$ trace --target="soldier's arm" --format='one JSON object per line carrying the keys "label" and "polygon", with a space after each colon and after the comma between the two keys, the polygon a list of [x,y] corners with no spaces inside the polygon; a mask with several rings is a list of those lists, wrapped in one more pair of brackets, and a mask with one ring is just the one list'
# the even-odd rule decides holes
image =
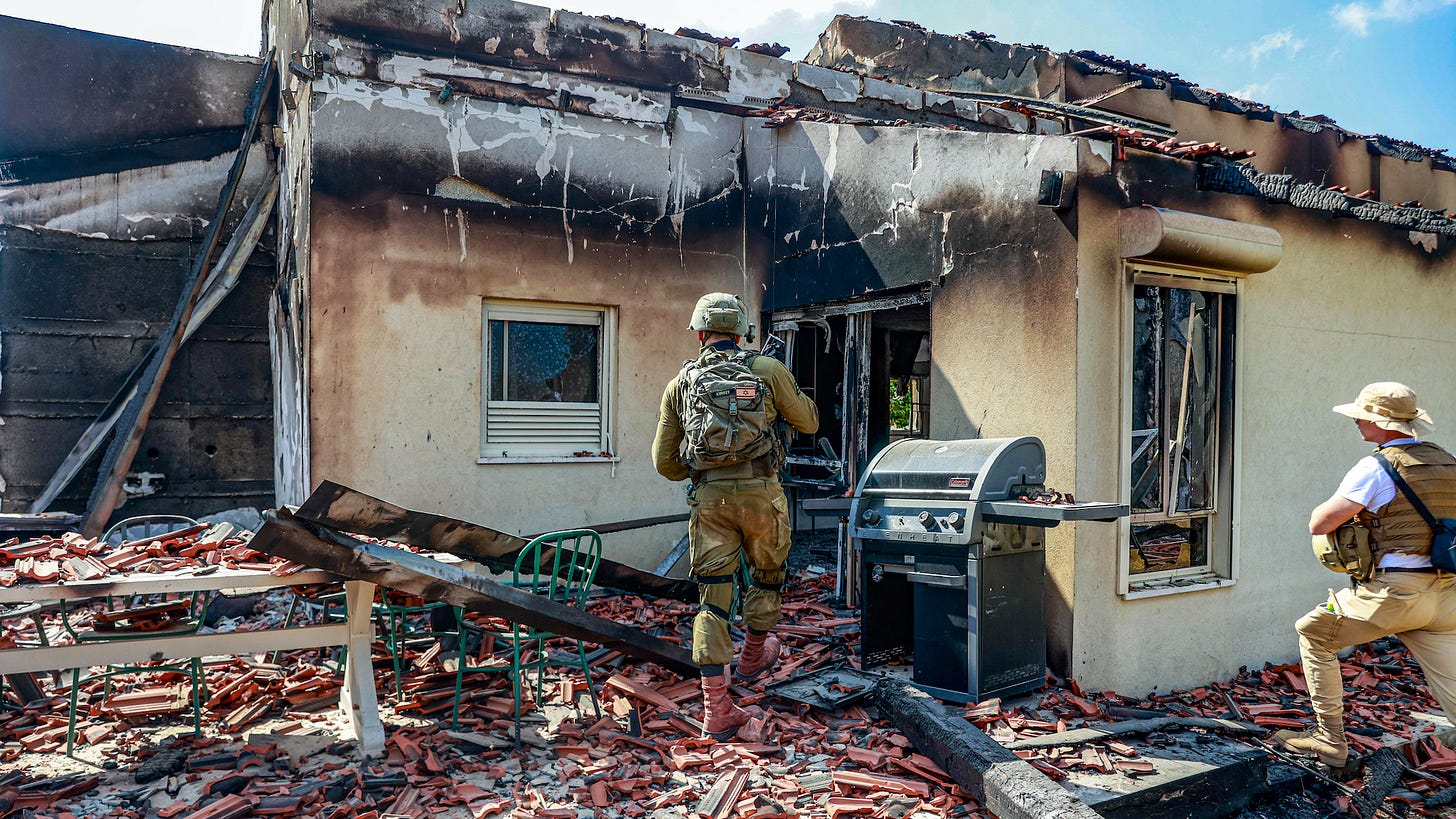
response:
{"label": "soldier's arm", "polygon": [[760,357],[771,364],[763,375],[773,395],[774,405],[778,413],[795,429],[802,433],[813,434],[818,430],[819,424],[818,410],[814,402],[802,392],[791,374],[783,364],[775,359]]}
{"label": "soldier's arm", "polygon": [[1349,520],[1365,508],[1361,503],[1336,495],[1321,504],[1313,510],[1309,524],[1309,530],[1312,535],[1320,535],[1330,533]]}
{"label": "soldier's arm", "polygon": [[677,406],[678,379],[674,377],[668,384],[661,401],[658,424],[652,448],[652,453],[655,467],[659,474],[672,481],[685,480],[689,475],[689,469],[676,458],[683,438],[683,432]]}

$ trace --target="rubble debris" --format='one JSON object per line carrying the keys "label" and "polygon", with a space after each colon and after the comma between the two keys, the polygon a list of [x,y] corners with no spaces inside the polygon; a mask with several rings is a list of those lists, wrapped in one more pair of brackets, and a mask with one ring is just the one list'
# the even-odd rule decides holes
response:
{"label": "rubble debris", "polygon": [[[406,641],[404,701],[384,703],[388,737],[382,758],[360,760],[355,745],[329,736],[344,720],[334,708],[341,680],[332,650],[291,651],[272,664],[248,657],[208,660],[203,739],[152,740],[154,725],[191,722],[183,710],[122,715],[113,706],[173,698],[174,682],[154,675],[120,675],[108,700],[99,681],[84,686],[79,754],[117,763],[83,790],[69,791],[93,776],[58,778],[31,790],[38,815],[228,815],[245,803],[253,815],[331,818],[349,816],[499,816],[513,808],[539,817],[574,816],[583,806],[620,819],[635,819],[656,811],[706,810],[708,815],[747,817],[913,816],[918,819],[1032,815],[1023,785],[1087,811],[1055,781],[1099,776],[1134,781],[1167,776],[1158,757],[1143,751],[1179,741],[1175,730],[1138,736],[1155,726],[1195,732],[1249,721],[1261,729],[1311,722],[1298,665],[1269,665],[1211,685],[1137,698],[1085,690],[1074,680],[1055,680],[1032,696],[948,708],[897,681],[888,697],[877,687],[875,706],[850,704],[826,711],[739,687],[741,702],[772,706],[753,738],[724,743],[700,739],[698,683],[610,648],[591,652],[592,677],[608,717],[595,719],[580,671],[548,675],[539,698],[534,685],[524,686],[523,747],[513,750],[511,682],[503,672],[466,675],[459,731],[447,730],[454,689],[453,655],[431,641]],[[1359,647],[1342,665],[1349,693],[1350,739],[1364,753],[1401,738],[1399,774],[1384,803],[1419,810],[1452,798],[1456,753],[1435,740],[1437,729],[1413,716],[1436,710],[1412,660],[1396,640]],[[787,659],[766,681],[768,687],[841,669],[855,671],[858,622],[835,604],[833,572],[804,571],[785,590],[782,633]],[[66,704],[62,690],[27,705],[7,690],[0,714],[0,761],[35,760],[64,743]],[[694,606],[677,600],[619,594],[594,597],[589,611],[677,645],[689,643]],[[288,595],[272,592],[242,629],[280,623]],[[371,657],[377,685],[392,686],[392,661],[382,639]],[[985,801],[966,785],[972,760],[991,760],[980,780]],[[510,650],[481,640],[477,651],[508,668]],[[995,788],[1017,789],[1019,807],[992,802]],[[470,615],[486,631],[506,624],[484,613]],[[0,774],[0,807],[19,779]],[[7,626],[6,636],[32,637],[27,625]],[[898,730],[909,712],[924,729]],[[59,634],[53,613],[42,622]],[[323,614],[305,606],[305,619]]]}
{"label": "rubble debris", "polygon": [[[501,571],[510,571],[518,552],[528,544],[527,538],[498,531],[485,526],[429,513],[408,510],[330,481],[323,481],[296,513],[300,520],[340,531],[403,543],[416,547],[452,554],[489,565]],[[596,573],[596,584],[629,592],[650,594],[695,603],[697,599],[697,586],[689,581],[666,578],[602,558]],[[551,558],[551,550],[542,550],[543,564]]]}
{"label": "rubble debris", "polygon": [[726,48],[731,48],[739,42],[739,37],[721,37],[689,27],[679,27],[674,33],[678,36],[704,41]]}
{"label": "rubble debris", "polygon": [[783,45],[777,42],[772,43],[755,43],[748,45],[743,48],[744,51],[761,54],[776,58],[782,57],[790,51],[789,47]]}
{"label": "rubble debris", "polygon": [[999,819],[1035,819],[1048,816],[1092,818],[1098,815],[1046,776],[1042,770],[1023,760],[974,726],[962,720],[947,719],[944,707],[925,693],[904,681],[886,680],[876,685],[874,694],[876,706],[925,753],[960,785],[978,797]]}
{"label": "rubble debris", "polygon": [[344,577],[366,581],[435,600],[441,600],[473,611],[500,616],[566,637],[587,640],[659,663],[687,676],[697,674],[688,651],[679,646],[635,629],[517,588],[495,582],[481,574],[397,548],[359,541],[319,525],[311,530],[284,509],[272,514],[251,542],[252,547],[285,558],[304,561]]}
{"label": "rubble debris", "polygon": [[204,524],[112,546],[100,540],[73,533],[22,540],[16,537],[0,543],[0,586],[34,583],[90,581],[131,574],[151,574],[189,570],[200,573],[217,568],[261,570],[280,576],[296,573],[306,567],[300,564],[266,555],[249,546],[253,534],[225,523],[210,526]]}

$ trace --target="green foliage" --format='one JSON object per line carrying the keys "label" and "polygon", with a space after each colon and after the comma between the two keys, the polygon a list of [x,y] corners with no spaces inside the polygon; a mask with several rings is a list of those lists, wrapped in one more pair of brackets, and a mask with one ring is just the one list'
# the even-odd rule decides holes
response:
{"label": "green foliage", "polygon": [[889,420],[892,428],[905,429],[910,426],[912,415],[912,392],[908,381],[903,383],[892,378],[890,385]]}

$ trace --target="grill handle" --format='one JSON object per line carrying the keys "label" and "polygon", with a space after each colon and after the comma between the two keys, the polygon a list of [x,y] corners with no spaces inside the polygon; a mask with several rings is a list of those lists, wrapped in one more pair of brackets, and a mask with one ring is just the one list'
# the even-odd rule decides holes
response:
{"label": "grill handle", "polygon": [[950,588],[965,589],[967,584],[966,577],[962,575],[947,575],[912,571],[906,573],[906,579],[912,583]]}

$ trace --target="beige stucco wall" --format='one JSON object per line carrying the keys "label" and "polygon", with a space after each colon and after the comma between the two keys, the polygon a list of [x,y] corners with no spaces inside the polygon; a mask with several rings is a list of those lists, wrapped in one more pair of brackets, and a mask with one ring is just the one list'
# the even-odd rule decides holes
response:
{"label": "beige stucco wall", "polygon": [[[1124,549],[1116,527],[1089,523],[1077,524],[1073,672],[1084,686],[1137,695],[1229,678],[1242,666],[1296,658],[1292,622],[1345,581],[1315,564],[1306,528],[1309,510],[1330,495],[1346,469],[1369,450],[1348,420],[1329,411],[1373,380],[1400,380],[1412,386],[1437,419],[1437,443],[1449,443],[1456,420],[1456,387],[1449,365],[1456,348],[1452,295],[1456,290],[1456,259],[1434,258],[1412,245],[1406,234],[1386,228],[1231,196],[1189,194],[1182,202],[1166,198],[1160,204],[1273,227],[1282,234],[1285,250],[1276,268],[1247,277],[1239,297],[1234,587],[1129,601],[1117,594],[1117,571]],[[1125,191],[1091,179],[1106,163],[1084,154],[1083,186],[1079,192],[1077,479],[1080,494],[1126,498],[1125,456],[1120,436],[1128,387],[1121,376],[1126,330],[1122,325],[1123,300],[1129,297],[1118,253],[1117,216]]]}
{"label": "beige stucco wall", "polygon": [[[1070,216],[1035,204],[1042,170],[1073,171],[1077,162],[1075,139],[976,134],[956,134],[963,146],[952,163],[922,170],[978,206],[968,210],[975,220],[955,223],[955,269],[933,293],[931,311],[930,437],[940,439],[1038,436],[1047,448],[1047,484],[1063,491],[1081,492],[1076,482],[1076,323],[1070,320],[1076,305],[1076,239]],[[1046,539],[1048,584],[1049,653],[1055,665],[1070,647],[1074,557],[1069,528],[1050,529]]]}
{"label": "beige stucco wall", "polygon": [[[313,203],[311,450],[314,480],[335,480],[408,507],[452,515],[518,534],[686,511],[681,486],[659,478],[651,465],[650,450],[662,388],[697,346],[685,327],[694,302],[706,290],[760,292],[757,282],[745,280],[738,258],[719,247],[683,247],[667,242],[615,242],[579,228],[574,233],[575,251],[569,260],[560,223],[544,227],[472,215],[439,199],[392,199],[353,209],[316,194]],[[617,308],[616,379],[612,394],[617,463],[479,465],[482,301],[486,297],[611,306]],[[681,525],[604,537],[605,555],[630,564],[653,567],[686,528]]]}

